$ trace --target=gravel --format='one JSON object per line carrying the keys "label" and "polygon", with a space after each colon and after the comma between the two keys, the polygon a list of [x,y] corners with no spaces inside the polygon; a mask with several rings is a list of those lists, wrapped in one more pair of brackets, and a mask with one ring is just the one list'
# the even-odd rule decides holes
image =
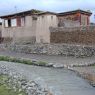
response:
{"label": "gravel", "polygon": [[[9,73],[8,74],[13,77],[13,80],[17,80],[17,82],[14,83],[17,83],[18,82],[18,84],[22,86],[22,89],[26,89],[26,91],[28,94],[29,95],[53,95],[51,94],[56,95],[77,95],[75,94],[80,95],[95,95],[95,88],[91,86],[88,82],[81,78],[76,75],[77,74],[73,72],[63,68],[58,69],[54,68],[50,68],[44,67],[35,66],[23,64],[10,62],[5,62],[1,61],[0,64],[0,72],[4,71],[3,72],[3,74]],[[18,81],[18,79],[20,79],[19,83]],[[51,92],[52,94],[48,93]],[[19,90],[21,90],[20,88]]]}
{"label": "gravel", "polygon": [[10,76],[9,77],[8,84],[9,82],[10,88],[11,86],[14,90],[15,92],[18,88],[19,90],[20,91],[25,90],[26,94],[27,95],[49,95],[50,92],[49,92],[47,88],[43,87],[43,88],[38,84],[34,81],[30,80],[28,80],[20,71],[20,73],[16,71],[16,70],[11,67],[7,66],[9,65],[7,64],[8,65],[4,64],[5,63],[7,62],[0,62],[1,63],[3,63],[3,64],[0,64],[0,74],[3,75],[1,74],[6,75]]}

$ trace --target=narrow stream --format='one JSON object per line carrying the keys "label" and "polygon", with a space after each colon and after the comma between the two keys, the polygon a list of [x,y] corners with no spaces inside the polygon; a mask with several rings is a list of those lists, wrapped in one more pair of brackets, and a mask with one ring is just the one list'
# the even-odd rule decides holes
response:
{"label": "narrow stream", "polygon": [[76,73],[73,72],[66,69],[58,69],[52,68],[40,67],[27,65],[8,62],[0,62],[0,65],[4,65],[9,68],[15,70],[23,75],[28,79],[34,80],[43,86],[49,87],[49,88],[54,94],[55,95],[95,95],[95,88],[90,85],[89,84],[87,81],[77,76]]}

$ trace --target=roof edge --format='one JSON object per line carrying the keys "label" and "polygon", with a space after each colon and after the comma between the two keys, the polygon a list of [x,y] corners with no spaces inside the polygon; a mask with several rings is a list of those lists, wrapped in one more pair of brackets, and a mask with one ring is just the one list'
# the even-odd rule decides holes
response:
{"label": "roof edge", "polygon": [[31,10],[26,11],[15,13],[11,14],[2,16],[0,16],[0,18],[4,18],[16,16],[22,15],[23,16],[31,14],[34,14],[44,12],[39,10],[33,9]]}
{"label": "roof edge", "polygon": [[72,13],[72,14],[77,12],[84,13],[88,15],[92,15],[92,12],[85,11],[80,9],[72,11],[71,11],[58,13],[58,15],[67,15]]}

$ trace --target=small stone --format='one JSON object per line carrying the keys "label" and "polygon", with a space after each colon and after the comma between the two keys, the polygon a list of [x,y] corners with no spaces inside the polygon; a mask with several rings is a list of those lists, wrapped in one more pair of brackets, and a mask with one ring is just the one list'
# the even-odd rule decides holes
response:
{"label": "small stone", "polygon": [[26,86],[22,86],[22,89],[26,89]]}
{"label": "small stone", "polygon": [[23,94],[19,94],[17,95],[21,95]]}
{"label": "small stone", "polygon": [[54,64],[53,67],[56,68],[63,68],[64,66],[65,65],[61,64],[57,63],[59,64]]}
{"label": "small stone", "polygon": [[28,87],[27,90],[31,90],[32,88],[33,87]]}
{"label": "small stone", "polygon": [[49,91],[47,95],[54,95],[51,93]]}
{"label": "small stone", "polygon": [[65,64],[63,65],[65,69],[66,68],[69,67]]}
{"label": "small stone", "polygon": [[51,67],[55,64],[53,63],[49,63],[45,65],[48,67]]}
{"label": "small stone", "polygon": [[19,92],[23,91],[21,90],[23,89],[19,89]]}

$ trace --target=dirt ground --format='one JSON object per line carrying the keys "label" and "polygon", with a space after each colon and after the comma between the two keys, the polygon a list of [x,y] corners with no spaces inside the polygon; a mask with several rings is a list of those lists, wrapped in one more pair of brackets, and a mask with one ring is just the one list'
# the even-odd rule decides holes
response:
{"label": "dirt ground", "polygon": [[79,73],[79,75],[80,75],[84,78],[88,80],[92,86],[95,86],[95,66],[89,66],[87,67],[73,67],[73,70]]}

